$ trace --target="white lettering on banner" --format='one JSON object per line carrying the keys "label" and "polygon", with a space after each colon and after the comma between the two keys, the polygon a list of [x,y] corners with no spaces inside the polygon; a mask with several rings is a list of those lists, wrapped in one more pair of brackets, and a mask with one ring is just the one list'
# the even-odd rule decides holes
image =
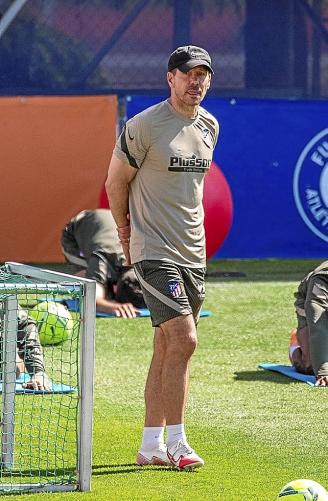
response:
{"label": "white lettering on banner", "polygon": [[319,198],[318,197],[318,191],[309,189],[306,190],[307,199]]}
{"label": "white lettering on banner", "polygon": [[328,143],[327,141],[323,141],[312,154],[311,156],[311,160],[315,163],[317,163],[322,168],[325,164],[325,159],[328,159]]}
{"label": "white lettering on banner", "polygon": [[328,222],[328,210],[323,207],[322,203],[317,191],[308,189],[307,188],[306,193],[309,207],[311,212],[314,216],[317,221],[321,221],[322,226],[327,226]]}
{"label": "white lettering on banner", "polygon": [[295,167],[293,183],[293,190],[295,203],[301,217],[310,230],[317,236],[328,243],[328,143],[328,129],[324,129],[313,137],[305,146],[299,157]]}
{"label": "white lettering on banner", "polygon": [[321,167],[324,165],[324,161],[321,155],[320,156],[316,150],[312,155],[311,158],[312,161],[317,164]]}
{"label": "white lettering on banner", "polygon": [[324,158],[328,158],[328,142],[324,141],[321,146],[318,147],[318,150],[319,152]]}

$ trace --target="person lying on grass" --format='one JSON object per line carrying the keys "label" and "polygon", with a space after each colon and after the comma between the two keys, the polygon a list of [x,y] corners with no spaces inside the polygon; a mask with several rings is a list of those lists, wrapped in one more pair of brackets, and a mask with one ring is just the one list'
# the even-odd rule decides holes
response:
{"label": "person lying on grass", "polygon": [[291,362],[297,371],[303,373],[316,375],[316,386],[328,386],[328,260],[326,260],[311,272],[301,281],[295,296],[296,300],[295,302],[297,321],[297,328],[291,334],[291,341],[289,351]]}
{"label": "person lying on grass", "polygon": [[118,237],[116,225],[110,209],[82,210],[66,224],[63,230],[61,240],[62,251],[68,263],[76,266],[74,273],[78,276],[96,280],[96,311],[111,314],[123,318],[132,318],[137,316],[138,309],[146,307],[140,285],[132,267],[124,265],[124,256],[121,244]]}

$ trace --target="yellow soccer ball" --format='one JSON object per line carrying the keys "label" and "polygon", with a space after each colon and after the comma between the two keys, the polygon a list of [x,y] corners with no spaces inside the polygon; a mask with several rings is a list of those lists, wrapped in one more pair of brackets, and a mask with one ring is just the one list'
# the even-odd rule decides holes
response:
{"label": "yellow soccer ball", "polygon": [[40,341],[42,345],[54,345],[59,344],[67,340],[73,331],[74,322],[70,313],[66,307],[63,304],[49,301],[45,301],[36,305],[29,313],[30,317],[36,321],[37,323]]}
{"label": "yellow soccer ball", "polygon": [[328,501],[328,495],[325,488],[321,485],[313,480],[305,479],[298,479],[290,482],[284,486],[281,490],[278,495],[277,500],[284,501]]}

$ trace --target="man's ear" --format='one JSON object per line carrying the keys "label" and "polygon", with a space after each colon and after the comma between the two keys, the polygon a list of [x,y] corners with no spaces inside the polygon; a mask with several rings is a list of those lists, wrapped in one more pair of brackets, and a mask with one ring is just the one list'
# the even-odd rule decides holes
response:
{"label": "man's ear", "polygon": [[173,83],[173,78],[174,76],[172,72],[167,72],[167,81],[169,86],[172,87]]}

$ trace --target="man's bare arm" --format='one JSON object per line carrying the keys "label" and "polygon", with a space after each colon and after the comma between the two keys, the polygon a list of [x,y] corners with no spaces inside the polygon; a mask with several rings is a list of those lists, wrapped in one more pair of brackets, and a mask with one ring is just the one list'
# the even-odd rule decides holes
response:
{"label": "man's bare arm", "polygon": [[122,161],[113,154],[109,167],[107,179],[105,185],[111,211],[117,225],[119,238],[121,242],[127,265],[131,265],[130,253],[129,249],[130,233],[129,208],[129,184],[137,173],[137,169]]}

